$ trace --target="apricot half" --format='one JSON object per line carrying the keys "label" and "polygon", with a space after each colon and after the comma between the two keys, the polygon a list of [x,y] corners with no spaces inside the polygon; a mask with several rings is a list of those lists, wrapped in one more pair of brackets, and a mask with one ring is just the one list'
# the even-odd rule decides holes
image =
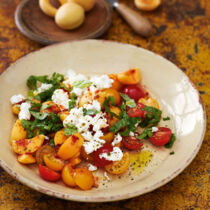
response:
{"label": "apricot half", "polygon": [[83,144],[84,140],[84,138],[80,135],[82,134],[76,133],[74,134],[67,139],[61,146],[58,151],[57,154],[61,159],[66,160],[71,158],[77,154],[80,150]]}
{"label": "apricot half", "polygon": [[161,4],[161,0],[135,0],[134,2],[137,8],[139,8],[141,10],[147,11],[151,11],[155,9]]}
{"label": "apricot half", "polygon": [[17,119],[12,129],[10,141],[11,144],[12,140],[16,140],[25,139],[27,137],[27,133],[23,126],[22,127],[21,122],[18,118],[18,121]]}
{"label": "apricot half", "polygon": [[33,153],[39,149],[43,143],[45,138],[45,136],[43,135],[39,135],[37,136],[36,136],[30,139],[24,139],[16,140],[12,140],[12,147],[15,153],[20,154]]}
{"label": "apricot half", "polygon": [[75,170],[75,174],[74,178],[76,185],[78,185],[81,189],[86,190],[87,190],[91,189],[94,184],[94,177],[92,173],[88,169],[84,168],[76,168]]}
{"label": "apricot half", "polygon": [[23,155],[19,155],[17,159],[19,160],[17,161],[23,164],[32,164],[36,162],[36,160],[32,155],[28,154],[21,154]]}
{"label": "apricot half", "polygon": [[138,84],[140,82],[141,78],[141,73],[139,69],[137,68],[133,69],[131,69],[124,72],[118,74],[118,80],[123,84],[127,85]]}

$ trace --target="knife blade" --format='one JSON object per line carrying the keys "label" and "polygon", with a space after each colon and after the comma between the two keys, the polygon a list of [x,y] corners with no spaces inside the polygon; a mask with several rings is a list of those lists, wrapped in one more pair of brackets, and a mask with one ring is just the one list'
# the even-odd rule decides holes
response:
{"label": "knife blade", "polygon": [[153,31],[153,29],[151,23],[150,24],[149,20],[142,16],[137,12],[125,5],[125,4],[118,2],[118,0],[107,0],[111,5],[114,8],[118,11],[125,20],[132,28],[136,33],[142,36],[147,37],[151,35]]}

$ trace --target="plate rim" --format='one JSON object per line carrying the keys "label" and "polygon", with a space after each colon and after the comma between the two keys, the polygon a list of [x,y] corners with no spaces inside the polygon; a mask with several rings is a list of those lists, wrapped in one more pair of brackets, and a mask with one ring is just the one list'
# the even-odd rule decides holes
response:
{"label": "plate rim", "polygon": [[24,23],[22,19],[22,10],[25,5],[29,0],[23,0],[17,5],[14,16],[15,22],[15,23],[17,27],[22,34],[28,38],[41,44],[46,45],[54,44],[62,42],[68,42],[76,40],[91,39],[93,39],[101,36],[108,30],[111,25],[112,21],[112,16],[113,10],[110,4],[105,0],[101,0],[99,1],[103,1],[106,8],[108,12],[108,16],[107,19],[104,24],[95,31],[94,32],[82,37],[78,38],[78,39],[62,41],[51,39],[47,39],[44,37],[38,35],[30,30],[29,29]]}
{"label": "plate rim", "polygon": [[198,96],[199,103],[201,106],[203,113],[203,125],[204,125],[203,129],[202,134],[198,143],[195,147],[187,161],[182,164],[179,168],[175,170],[169,175],[160,181],[155,183],[149,187],[146,187],[140,190],[134,191],[130,193],[125,193],[118,196],[102,197],[101,196],[97,197],[89,197],[85,196],[81,197],[81,195],[72,195],[70,194],[57,192],[53,190],[50,190],[44,187],[41,187],[30,180],[20,175],[19,175],[2,160],[0,158],[0,166],[9,174],[14,178],[23,184],[39,192],[61,199],[75,201],[92,203],[109,202],[118,201],[127,199],[139,196],[147,193],[153,191],[169,182],[177,176],[185,169],[186,169],[193,160],[197,154],[203,142],[206,131],[207,120],[206,111],[204,104],[199,92],[194,84],[186,74],[177,66],[173,63],[162,56],[158,54],[144,48],[130,44],[109,40],[100,40],[88,39],[86,40],[75,40],[55,43],[55,44],[43,47],[35,51],[29,53],[23,56],[17,60],[11,65],[5,71],[0,74],[0,78],[4,74],[13,69],[13,66],[25,59],[30,55],[46,49],[52,48],[58,45],[63,45],[74,42],[84,42],[88,41],[99,42],[106,42],[119,45],[124,45],[128,47],[141,49],[141,50],[158,57],[166,62],[168,62],[176,67],[176,69],[180,71],[184,76],[188,78],[188,80],[192,86],[192,87],[196,92]]}

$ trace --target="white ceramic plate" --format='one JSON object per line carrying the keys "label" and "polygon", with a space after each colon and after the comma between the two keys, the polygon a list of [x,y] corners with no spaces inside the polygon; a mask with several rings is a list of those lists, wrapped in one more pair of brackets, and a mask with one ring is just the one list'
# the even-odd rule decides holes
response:
{"label": "white ceramic plate", "polygon": [[[198,92],[184,73],[173,64],[165,59],[149,51],[129,45],[105,41],[87,40],[85,41],[79,41],[63,43],[47,47],[32,53],[20,59],[4,72],[0,77],[0,114],[1,118],[0,125],[0,137],[1,141],[0,154],[0,164],[8,173],[21,182],[34,189],[49,195],[69,200],[89,202],[99,202],[120,200],[129,198],[149,192],[163,185],[168,182],[176,176],[189,165],[197,153],[201,145],[204,136],[206,123],[205,113]],[[133,67],[139,67],[142,73],[143,83],[160,103],[163,110],[163,115],[168,115],[172,118],[170,125],[176,133],[177,139],[173,148],[175,155],[169,155],[169,150],[164,149],[157,150],[149,144],[149,148],[156,151],[156,159],[150,163],[146,169],[132,180],[126,175],[120,179],[115,178],[104,186],[87,191],[82,191],[69,188],[61,184],[47,182],[41,179],[35,166],[30,167],[19,164],[16,160],[16,155],[12,151],[9,144],[10,133],[15,117],[12,115],[9,100],[13,94],[22,93],[26,93],[26,87],[25,83],[28,76],[32,74],[37,75],[50,74],[54,72],[59,72],[63,73],[69,69],[73,69],[81,73],[88,74],[100,74],[117,73]]]}

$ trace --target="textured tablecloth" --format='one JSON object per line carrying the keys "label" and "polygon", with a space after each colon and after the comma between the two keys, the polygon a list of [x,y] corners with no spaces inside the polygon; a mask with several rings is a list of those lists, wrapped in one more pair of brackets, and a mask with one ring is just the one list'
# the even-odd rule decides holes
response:
{"label": "textured tablecloth", "polygon": [[[163,0],[162,6],[153,12],[142,13],[149,18],[154,25],[155,29],[155,34],[148,39],[144,39],[134,33],[115,11],[114,13],[112,26],[102,38],[104,39],[128,43],[145,48],[163,56],[173,62],[187,74],[199,90],[208,114],[210,114],[210,94],[209,96],[210,87],[210,0]],[[15,180],[0,168],[0,210],[9,209],[13,209],[17,210],[22,209],[87,209],[110,209],[133,209],[166,210],[184,209],[188,210],[193,209],[208,209],[209,190],[208,189],[209,175],[210,171],[208,167],[209,157],[208,151],[209,147],[208,141],[210,136],[210,121],[208,121],[207,130],[203,144],[198,154],[191,164],[177,177],[172,181],[164,186],[150,193],[128,200],[117,202],[96,204],[98,203],[80,203],[61,200],[41,194],[23,185]],[[20,0],[0,0],[0,72],[3,72],[11,64],[24,55],[43,47],[22,35],[15,26],[14,19],[14,12],[16,7]],[[123,2],[134,8],[133,0],[124,0]]]}

